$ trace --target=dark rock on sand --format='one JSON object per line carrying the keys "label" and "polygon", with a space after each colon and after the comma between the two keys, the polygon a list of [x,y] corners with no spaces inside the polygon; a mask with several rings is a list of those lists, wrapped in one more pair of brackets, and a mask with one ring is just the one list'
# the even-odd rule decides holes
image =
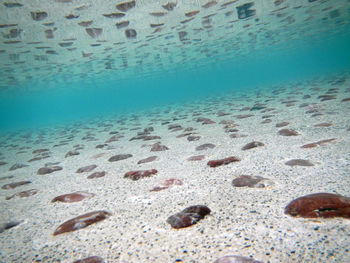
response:
{"label": "dark rock on sand", "polygon": [[145,177],[150,177],[152,175],[156,174],[158,171],[155,169],[151,169],[147,170],[144,170],[132,171],[125,173],[124,178],[128,178],[134,181],[141,179]]}
{"label": "dark rock on sand", "polygon": [[289,125],[289,122],[279,122],[281,123],[277,123],[275,126],[278,128],[283,127]]}
{"label": "dark rock on sand", "polygon": [[134,155],[130,154],[121,154],[113,156],[108,159],[109,162],[113,162],[127,159],[132,157]]}
{"label": "dark rock on sand", "polygon": [[255,176],[243,175],[236,178],[232,181],[232,185],[236,187],[242,187],[259,188],[263,188],[271,186],[274,184],[272,181],[266,178],[259,176]]}
{"label": "dark rock on sand", "polygon": [[223,257],[222,257],[214,261],[214,263],[263,263],[262,261],[258,261],[251,258],[235,255],[228,255]]}
{"label": "dark rock on sand", "polygon": [[0,161],[0,166],[6,165],[7,163],[8,162]]}
{"label": "dark rock on sand", "polygon": [[297,198],[288,204],[285,209],[285,214],[301,217],[308,218],[315,218],[319,217],[326,218],[341,217],[350,219],[350,198],[343,196],[330,193],[316,193]]}
{"label": "dark rock on sand", "polygon": [[278,133],[279,135],[286,136],[296,136],[300,134],[297,132],[297,131],[289,129],[281,129]]}
{"label": "dark rock on sand", "polygon": [[9,168],[9,171],[13,171],[24,167],[28,167],[29,165],[17,163],[15,164]]}
{"label": "dark rock on sand", "polygon": [[230,138],[243,138],[249,136],[245,134],[241,134],[233,133],[234,134],[230,134]]}
{"label": "dark rock on sand", "polygon": [[242,146],[242,150],[247,150],[258,147],[264,146],[264,143],[255,141],[252,142],[247,144],[243,147]]}
{"label": "dark rock on sand", "polygon": [[65,156],[65,158],[76,155],[77,155],[81,154],[76,150],[72,150],[72,151],[67,152]]}
{"label": "dark rock on sand", "polygon": [[51,173],[57,171],[62,170],[63,168],[59,166],[46,166],[48,167],[43,167],[38,169],[37,174],[39,175],[43,175]]}
{"label": "dark rock on sand", "polygon": [[195,224],[202,219],[207,215],[210,214],[211,210],[206,206],[202,205],[194,205],[196,206],[191,206],[187,208],[182,211],[171,216],[165,221],[170,224],[173,228],[178,229],[187,227],[191,226]]}
{"label": "dark rock on sand", "polygon": [[15,197],[21,197],[19,198],[28,197],[34,195],[39,192],[37,191],[39,190],[34,189],[30,189],[32,190],[23,191],[7,197],[6,196],[5,200],[9,200]]}
{"label": "dark rock on sand", "polygon": [[100,172],[95,172],[88,176],[87,179],[91,179],[104,177],[106,173],[107,172],[104,171]]}
{"label": "dark rock on sand", "polygon": [[145,163],[152,162],[158,159],[158,157],[156,156],[150,156],[150,157],[143,159],[137,162],[137,164],[141,164]]}
{"label": "dark rock on sand", "polygon": [[216,147],[216,145],[209,143],[205,143],[207,144],[203,144],[201,145],[196,147],[195,150],[198,151],[210,149],[212,149]]}
{"label": "dark rock on sand", "polygon": [[89,198],[87,199],[94,197],[95,195],[96,194],[80,191],[72,193],[61,195],[54,198],[51,202],[58,202],[56,201],[67,203],[78,202],[83,200],[84,199]]}
{"label": "dark rock on sand", "polygon": [[111,214],[111,213],[101,210],[103,211],[96,211],[84,214],[75,218],[69,220],[60,225],[54,232],[53,235],[58,235],[63,233],[70,232],[83,228],[84,228],[92,224],[105,219],[112,215]]}
{"label": "dark rock on sand", "polygon": [[116,7],[119,11],[126,12],[135,7],[136,3],[134,0],[133,1],[125,2],[121,3],[116,5]]}
{"label": "dark rock on sand", "polygon": [[76,172],[77,173],[89,172],[93,170],[98,166],[96,165],[90,165],[83,167],[79,168]]}
{"label": "dark rock on sand", "polygon": [[199,161],[204,159],[205,157],[205,155],[195,155],[197,156],[192,156],[186,159],[189,161]]}
{"label": "dark rock on sand", "polygon": [[12,222],[4,223],[0,224],[0,233],[4,232],[4,231],[12,228],[20,224],[20,222],[16,221],[10,221]]}
{"label": "dark rock on sand", "polygon": [[335,138],[331,138],[333,139],[328,139],[319,141],[301,146],[301,148],[312,148],[323,145],[323,144],[334,141],[335,140],[337,139]]}
{"label": "dark rock on sand", "polygon": [[48,14],[44,11],[39,11],[35,12],[31,12],[31,16],[33,20],[38,21],[45,20],[43,19],[47,18]]}
{"label": "dark rock on sand", "polygon": [[317,123],[319,124],[315,124],[314,127],[328,127],[332,126],[332,123]]}
{"label": "dark rock on sand", "polygon": [[158,151],[162,151],[169,150],[169,148],[167,146],[163,145],[162,146],[160,142],[157,143],[153,144],[150,151],[153,152]]}
{"label": "dark rock on sand", "polygon": [[167,189],[175,185],[181,185],[183,184],[181,180],[175,178],[171,178],[169,179],[165,179],[160,181],[155,185],[153,187],[150,191],[159,191]]}
{"label": "dark rock on sand", "polygon": [[233,162],[237,162],[241,160],[240,159],[234,156],[230,156],[232,157],[223,158],[225,159],[213,160],[210,161],[206,164],[209,165],[211,167],[215,167],[223,165],[226,165]]}
{"label": "dark rock on sand", "polygon": [[20,186],[24,185],[29,184],[32,182],[30,181],[18,181],[20,182],[9,183],[11,184],[6,184],[1,187],[3,189],[13,189]]}
{"label": "dark rock on sand", "polygon": [[293,159],[288,161],[284,164],[291,166],[314,166],[314,164],[307,160],[301,159]]}
{"label": "dark rock on sand", "polygon": [[77,260],[72,263],[104,263],[104,262],[103,258],[102,258],[98,256],[93,256],[86,258]]}
{"label": "dark rock on sand", "polygon": [[197,141],[202,137],[198,136],[188,136],[187,139],[189,141]]}

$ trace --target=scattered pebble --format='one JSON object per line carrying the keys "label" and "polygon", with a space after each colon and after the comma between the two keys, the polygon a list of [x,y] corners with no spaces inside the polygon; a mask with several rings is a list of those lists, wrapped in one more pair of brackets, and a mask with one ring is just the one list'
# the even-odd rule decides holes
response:
{"label": "scattered pebble", "polygon": [[195,224],[202,219],[207,215],[210,214],[211,210],[206,206],[202,205],[194,205],[196,206],[191,206],[178,213],[171,216],[165,221],[170,224],[173,228],[177,229],[184,228],[191,226]]}

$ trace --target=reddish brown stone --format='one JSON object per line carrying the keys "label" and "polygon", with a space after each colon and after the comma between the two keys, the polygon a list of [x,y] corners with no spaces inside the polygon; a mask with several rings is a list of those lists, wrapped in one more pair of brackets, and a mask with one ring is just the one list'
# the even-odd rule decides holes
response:
{"label": "reddish brown stone", "polygon": [[93,256],[91,257],[85,258],[74,261],[73,263],[104,263],[104,262],[103,258],[97,256]]}
{"label": "reddish brown stone", "polygon": [[278,134],[284,136],[296,136],[300,134],[297,132],[297,131],[289,129],[283,129],[279,131]]}
{"label": "reddish brown stone", "polygon": [[104,177],[106,173],[107,172],[104,171],[100,172],[95,172],[88,176],[87,179],[91,179]]}
{"label": "reddish brown stone", "polygon": [[157,173],[158,171],[155,169],[151,169],[147,170],[132,171],[125,173],[124,178],[128,178],[134,181],[141,179],[145,177],[150,177],[152,175]]}
{"label": "reddish brown stone", "polygon": [[77,260],[72,263],[104,263],[104,262],[103,258],[102,258],[98,256],[93,256],[86,258]]}
{"label": "reddish brown stone", "polygon": [[34,195],[39,191],[35,189],[30,189],[32,190],[23,191],[7,197],[6,196],[5,200],[9,200],[17,196],[18,197],[22,198],[24,197],[28,197]]}
{"label": "reddish brown stone", "polygon": [[345,102],[350,101],[350,97],[342,99],[341,103],[342,102]]}
{"label": "reddish brown stone", "polygon": [[174,185],[181,185],[183,184],[181,180],[175,178],[171,178],[169,179],[165,179],[158,182],[150,191],[159,191],[167,189],[173,186]]}
{"label": "reddish brown stone", "polygon": [[72,150],[72,151],[67,152],[65,156],[65,158],[76,155],[77,155],[81,154],[76,150]]}
{"label": "reddish brown stone", "polygon": [[191,206],[178,213],[171,216],[165,221],[170,224],[173,228],[178,229],[187,227],[191,226],[195,224],[202,219],[207,215],[210,214],[211,210],[206,206],[202,205],[194,205],[196,206]]}
{"label": "reddish brown stone", "polygon": [[301,148],[312,148],[323,145],[323,144],[334,141],[335,140],[337,139],[335,138],[331,138],[333,139],[328,139],[319,141],[301,146]]}
{"label": "reddish brown stone", "polygon": [[12,183],[3,185],[1,188],[4,189],[13,189],[20,186],[24,185],[29,184],[32,182],[30,181],[20,181],[18,182]]}
{"label": "reddish brown stone", "polygon": [[152,162],[158,159],[158,157],[156,156],[150,156],[150,157],[143,159],[137,162],[139,163],[136,164],[141,164],[145,163]]}
{"label": "reddish brown stone", "polygon": [[264,143],[259,142],[255,141],[252,142],[247,144],[243,147],[242,146],[242,150],[247,150],[258,147],[264,146]]}
{"label": "reddish brown stone", "polygon": [[308,218],[315,218],[319,217],[328,218],[339,217],[350,218],[350,198],[344,196],[328,193],[317,193],[300,197],[294,200],[287,205],[285,209],[285,214],[290,214],[288,215]]}
{"label": "reddish brown stone", "polygon": [[226,165],[233,162],[237,162],[241,160],[240,159],[234,156],[230,157],[229,157],[222,159],[216,160],[212,160],[207,163],[210,167],[215,167],[223,165]]}
{"label": "reddish brown stone", "polygon": [[54,232],[53,235],[58,235],[63,233],[70,232],[83,228],[84,228],[92,224],[105,219],[112,215],[110,213],[106,211],[95,211],[93,212],[87,213],[77,217],[69,220],[60,225]]}
{"label": "reddish brown stone", "polygon": [[73,192],[75,193],[66,194],[55,197],[51,202],[58,202],[56,201],[68,203],[83,201],[82,200],[87,198],[89,199],[96,195],[95,194],[86,192]]}

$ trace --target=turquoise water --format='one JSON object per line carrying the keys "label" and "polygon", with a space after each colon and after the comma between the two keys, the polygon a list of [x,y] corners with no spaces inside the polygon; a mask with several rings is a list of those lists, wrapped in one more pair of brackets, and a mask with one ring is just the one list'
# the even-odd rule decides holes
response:
{"label": "turquoise water", "polygon": [[179,69],[175,72],[166,72],[143,78],[125,79],[105,82],[97,74],[94,81],[86,81],[79,83],[66,83],[64,88],[59,84],[49,83],[50,88],[38,86],[34,83],[28,83],[28,91],[15,89],[1,94],[0,114],[1,130],[14,130],[30,128],[35,128],[81,120],[118,113],[132,112],[175,103],[180,103],[235,91],[258,90],[289,82],[293,82],[318,76],[335,74],[350,70],[350,36],[345,34],[322,39],[304,39],[289,42],[266,49],[254,51],[244,56],[240,56],[229,61],[209,64],[205,67],[200,67],[191,71],[186,71]]}

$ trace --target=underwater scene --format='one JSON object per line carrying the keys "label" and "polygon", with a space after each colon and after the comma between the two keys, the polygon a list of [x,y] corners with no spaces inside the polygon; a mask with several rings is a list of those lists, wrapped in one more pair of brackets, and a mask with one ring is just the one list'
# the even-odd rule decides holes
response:
{"label": "underwater scene", "polygon": [[332,262],[349,263],[350,256],[350,0],[344,0],[4,0],[0,0],[0,263],[20,262],[71,263],[155,262],[216,263]]}

